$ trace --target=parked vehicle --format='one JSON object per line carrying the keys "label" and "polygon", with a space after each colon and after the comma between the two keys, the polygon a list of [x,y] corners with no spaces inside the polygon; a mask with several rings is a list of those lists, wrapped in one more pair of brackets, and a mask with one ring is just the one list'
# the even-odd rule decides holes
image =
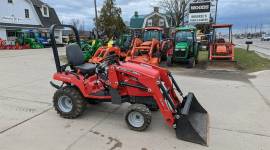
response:
{"label": "parked vehicle", "polygon": [[129,53],[126,58],[126,61],[130,60],[134,60],[149,63],[155,65],[159,65],[163,56],[166,57],[166,55],[167,51],[171,48],[172,44],[172,40],[164,39],[163,38],[163,29],[159,27],[148,27],[144,29],[143,38],[144,39],[136,38],[134,39],[132,43],[132,49]]}
{"label": "parked vehicle", "polygon": [[[220,60],[233,61],[234,61],[234,46],[232,39],[232,24],[214,24],[216,25],[212,25],[213,33],[212,39],[210,43],[209,58],[210,61]],[[229,31],[229,40],[227,41],[223,38],[218,38],[216,34],[216,30],[219,29],[228,29]]]}
{"label": "parked vehicle", "polygon": [[117,55],[120,59],[121,57],[121,51],[120,46],[119,48],[116,44],[116,41],[112,39],[107,42],[109,43],[107,43],[102,46],[100,46],[89,61],[91,63],[98,64],[102,63],[105,59],[111,55]]}
{"label": "parked vehicle", "polygon": [[176,28],[176,31],[174,35],[174,48],[167,53],[167,64],[168,66],[172,66],[173,63],[182,63],[180,62],[188,63],[188,68],[193,68],[198,62],[198,56],[200,48],[200,44],[197,41],[196,32],[196,28],[192,26],[184,26],[182,27]]}
{"label": "parked vehicle", "polygon": [[[144,131],[150,126],[152,118],[151,109],[157,110],[158,107],[166,123],[176,131],[177,138],[198,144],[207,145],[208,139],[208,128],[209,117],[207,111],[201,106],[193,93],[184,96],[172,74],[167,69],[156,66],[134,61],[124,62],[120,62],[116,55],[109,55],[101,64],[97,65],[88,63],[84,63],[82,50],[78,44],[71,44],[66,49],[68,64],[62,65],[60,64],[58,52],[54,36],[54,29],[59,26],[53,25],[51,29],[52,48],[57,72],[53,75],[53,79],[63,84],[59,85],[51,82],[52,86],[57,89],[53,97],[53,105],[58,114],[64,118],[72,119],[77,118],[82,115],[88,103],[97,103],[106,102],[118,105],[125,103],[131,103],[125,114],[125,122],[130,129],[136,131]],[[73,29],[76,34],[78,43],[81,41],[75,27],[68,25],[62,25],[62,27],[69,27]]]}
{"label": "parked vehicle", "polygon": [[261,41],[270,41],[270,34],[265,34],[263,35],[262,36]]}

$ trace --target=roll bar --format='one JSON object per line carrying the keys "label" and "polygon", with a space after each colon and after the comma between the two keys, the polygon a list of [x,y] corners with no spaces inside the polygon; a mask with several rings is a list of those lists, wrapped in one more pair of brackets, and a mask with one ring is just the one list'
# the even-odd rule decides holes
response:
{"label": "roll bar", "polygon": [[63,72],[63,66],[61,66],[59,57],[58,50],[55,37],[55,33],[54,33],[56,28],[60,28],[65,27],[63,28],[68,28],[72,29],[75,35],[77,44],[81,47],[80,39],[78,31],[75,26],[69,25],[59,25],[55,24],[51,26],[49,30],[50,35],[51,43],[52,48],[55,62],[57,72]]}

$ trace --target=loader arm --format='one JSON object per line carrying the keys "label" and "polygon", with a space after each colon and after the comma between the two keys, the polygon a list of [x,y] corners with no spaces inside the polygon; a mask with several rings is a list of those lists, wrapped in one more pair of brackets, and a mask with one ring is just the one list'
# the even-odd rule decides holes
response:
{"label": "loader arm", "polygon": [[[158,70],[160,74],[160,80],[154,79],[140,80],[145,86],[150,88],[154,98],[159,107],[162,114],[167,124],[171,127],[175,128],[177,138],[187,141],[195,143],[204,145],[208,145],[208,139],[209,119],[208,112],[202,107],[193,93],[188,93],[188,95],[184,96],[181,90],[176,81],[170,72],[166,69],[159,67],[136,61],[130,61],[135,63]],[[181,101],[176,94],[174,88],[175,88],[182,98]]]}

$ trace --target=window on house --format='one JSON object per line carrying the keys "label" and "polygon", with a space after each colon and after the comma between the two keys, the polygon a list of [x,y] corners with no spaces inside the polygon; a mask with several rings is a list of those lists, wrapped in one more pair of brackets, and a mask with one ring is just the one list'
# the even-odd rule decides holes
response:
{"label": "window on house", "polygon": [[44,17],[49,17],[49,8],[46,6],[42,6],[42,13]]}
{"label": "window on house", "polygon": [[8,3],[13,3],[13,0],[8,0]]}
{"label": "window on house", "polygon": [[29,9],[25,9],[25,18],[30,18],[29,11]]}
{"label": "window on house", "polygon": [[165,23],[164,19],[160,19],[159,22],[159,26],[164,26],[165,24]]}
{"label": "window on house", "polygon": [[45,7],[43,8],[44,14],[44,15],[48,15],[48,12],[47,7]]}
{"label": "window on house", "polygon": [[147,26],[152,26],[152,19],[149,19],[147,22]]}

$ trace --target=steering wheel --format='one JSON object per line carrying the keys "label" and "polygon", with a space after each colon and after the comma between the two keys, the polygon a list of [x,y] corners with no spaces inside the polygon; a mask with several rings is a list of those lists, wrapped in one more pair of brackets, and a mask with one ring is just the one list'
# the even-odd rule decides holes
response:
{"label": "steering wheel", "polygon": [[107,80],[108,74],[108,67],[113,64],[118,64],[119,66],[119,56],[114,54],[112,55],[110,55],[105,58],[103,62],[97,65],[96,70],[96,74],[104,80]]}

